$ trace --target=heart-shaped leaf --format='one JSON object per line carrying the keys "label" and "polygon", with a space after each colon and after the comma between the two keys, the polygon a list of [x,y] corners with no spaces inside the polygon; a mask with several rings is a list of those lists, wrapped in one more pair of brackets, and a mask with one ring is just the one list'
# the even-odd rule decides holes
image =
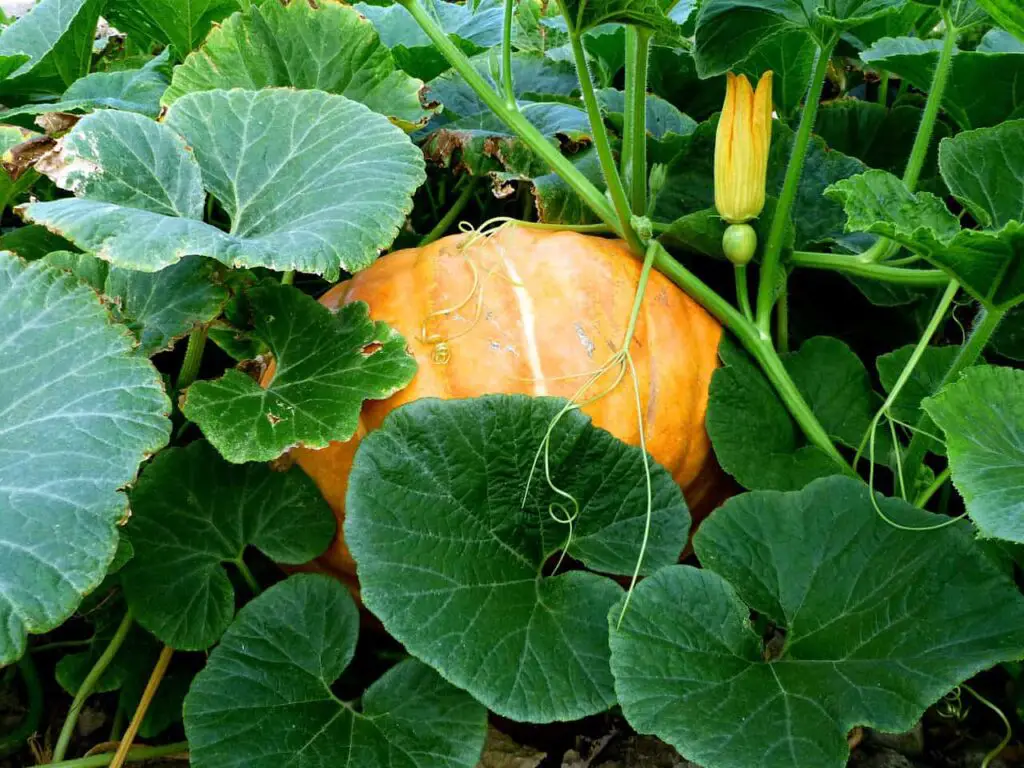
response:
{"label": "heart-shaped leaf", "polygon": [[0,382],[0,558],[4,563],[0,597],[0,664],[10,663],[24,652],[27,633],[47,632],[64,622],[85,595],[100,583],[117,550],[117,522],[127,509],[127,498],[118,490],[132,480],[141,461],[166,443],[170,432],[169,404],[158,374],[148,361],[132,355],[132,339],[122,328],[113,324],[94,291],[71,276],[40,263],[28,264],[3,251],[0,259],[0,367],[5,372]]}
{"label": "heart-shaped leaf", "polygon": [[[814,479],[836,473],[837,466],[821,449],[809,444],[761,370],[730,341],[723,340],[719,352],[725,365],[714,372],[710,388],[706,425],[720,465],[745,487],[752,489],[797,490]],[[782,357],[784,365],[814,414],[831,437],[852,448],[858,448],[878,405],[864,365],[853,351],[840,340],[828,337],[815,337],[805,342],[797,352]],[[891,442],[882,432],[876,434],[875,461],[884,462]]]}
{"label": "heart-shaped leaf", "polygon": [[0,73],[5,77],[0,83],[0,98],[7,105],[51,98],[62,93],[79,78],[88,73],[98,18],[104,5],[103,0],[40,0],[31,10],[0,33]]}
{"label": "heart-shaped leaf", "polygon": [[967,510],[983,536],[1024,543],[1024,448],[1024,371],[994,366],[981,366],[966,370],[961,379],[923,402],[923,408],[944,431],[954,483],[966,502]]}
{"label": "heart-shaped leaf", "polygon": [[361,301],[344,305],[335,314],[301,291],[269,279],[251,288],[247,294],[257,337],[269,346],[275,361],[275,372],[265,388],[241,371],[232,370],[216,381],[199,381],[188,389],[182,407],[186,416],[198,424],[212,444],[231,462],[272,460],[296,445],[323,449],[332,441],[347,441],[355,433],[362,404],[366,399],[385,399],[407,385],[418,370],[414,357],[407,352],[405,339],[384,323],[371,320],[367,305]]}
{"label": "heart-shaped leaf", "polygon": [[[873,508],[866,485],[856,480],[836,477],[817,480],[799,493],[753,492],[730,500],[703,523],[693,542],[704,569],[681,566],[668,567],[639,584],[620,630],[615,607],[610,614],[612,661],[619,701],[628,720],[639,731],[658,735],[707,768],[748,768],[753,765],[842,768],[850,757],[846,733],[858,724],[886,731],[907,731],[933,703],[961,681],[1001,660],[1018,659],[1024,651],[1024,601],[1009,576],[978,548],[965,525],[926,532],[900,530],[884,521]],[[878,496],[876,501],[891,519],[917,529],[950,519],[920,511],[903,502]],[[776,631],[766,638],[751,625],[751,610]]]}
{"label": "heart-shaped leaf", "polygon": [[116,28],[127,33],[139,42],[148,41],[172,45],[180,56],[184,56],[202,42],[212,25],[238,10],[241,4],[238,0],[146,0],[142,3],[135,0],[108,0],[103,13]]}
{"label": "heart-shaped leaf", "polygon": [[224,565],[244,566],[242,559],[247,546],[254,546],[278,563],[301,564],[320,554],[328,546],[336,527],[333,515],[312,481],[297,468],[281,474],[259,464],[229,465],[204,441],[195,441],[185,448],[169,448],[159,454],[143,473],[131,495],[133,515],[125,531],[136,553],[123,570],[123,592],[139,623],[167,645],[184,650],[204,650],[215,643],[230,623],[235,611],[235,594]]}
{"label": "heart-shaped leaf", "polygon": [[350,663],[355,652],[359,623],[357,608],[343,586],[325,576],[299,574],[271,588],[243,608],[195,680],[185,702],[185,727],[194,768],[223,768],[236,765],[251,768],[315,768],[328,765],[339,768],[474,768],[486,737],[486,711],[467,694],[453,687],[427,666],[411,659],[399,663],[368,688],[357,703],[338,700],[330,687]]}
{"label": "heart-shaped leaf", "polygon": [[141,354],[149,356],[166,350],[197,326],[211,321],[219,315],[229,299],[228,290],[215,279],[217,263],[200,257],[187,257],[176,264],[155,273],[140,272],[113,267],[91,255],[60,251],[49,254],[45,259],[47,263],[69,270],[107,297],[111,312],[139,338]]}
{"label": "heart-shaped leaf", "polygon": [[[955,51],[947,84],[943,96],[943,106],[963,129],[977,128],[994,125],[1014,115],[1024,104],[1024,97],[1017,85],[1024,76],[1024,53],[995,53],[980,51]],[[942,43],[938,40],[921,40],[916,37],[882,38],[860,56],[868,64],[899,75],[915,87],[925,91],[929,90],[938,61]]]}
{"label": "heart-shaped leaf", "polygon": [[[123,267],[153,272],[188,255],[208,255],[232,266],[257,266],[318,273],[335,280],[341,268],[354,272],[369,265],[393,239],[411,206],[411,194],[424,178],[422,154],[401,130],[355,101],[322,92],[269,88],[257,92],[216,90],[189,94],[175,101],[160,124],[131,113],[105,112],[87,116],[68,134],[50,172],[57,182],[81,196],[23,206],[23,216],[57,231],[82,248]],[[219,201],[232,221],[228,233],[201,221],[205,189]]]}
{"label": "heart-shaped leaf", "polygon": [[115,109],[135,112],[156,118],[160,112],[160,99],[170,82],[170,50],[166,49],[158,56],[154,57],[141,68],[120,70],[109,72],[95,72],[77,80],[65,91],[57,102],[26,105],[0,113],[0,121],[10,121],[22,115],[35,115],[50,112],[74,112],[101,109]]}
{"label": "heart-shaped leaf", "polygon": [[353,8],[335,3],[312,4],[298,1],[285,5],[276,2],[255,5],[245,12],[236,14],[215,28],[200,49],[189,55],[183,64],[175,69],[171,86],[164,95],[163,104],[169,105],[185,94],[197,91],[238,88],[257,90],[271,86],[288,86],[340,94],[365,105],[409,130],[425,124],[431,114],[420,105],[419,94],[423,83],[398,70],[390,52],[380,41],[372,25]]}
{"label": "heart-shaped leaf", "polygon": [[[647,520],[647,486],[642,453],[594,426],[579,410],[567,412],[550,432],[550,487],[539,450],[564,400],[496,395],[461,401],[417,400],[396,410],[362,442],[350,476],[344,536],[357,563],[364,603],[408,650],[502,716],[532,722],[573,719],[608,709],[615,701],[608,661],[606,612],[622,593],[613,580],[581,569],[548,576],[544,565],[562,553],[596,571],[621,575],[632,574],[639,556]],[[676,561],[686,541],[689,518],[681,492],[664,469],[652,462],[650,534],[642,572]]]}

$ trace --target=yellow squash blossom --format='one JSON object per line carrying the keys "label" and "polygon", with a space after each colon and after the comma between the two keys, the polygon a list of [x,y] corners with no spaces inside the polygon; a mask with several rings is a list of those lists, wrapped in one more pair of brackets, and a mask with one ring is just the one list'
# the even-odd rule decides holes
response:
{"label": "yellow squash blossom", "polygon": [[722,219],[731,224],[741,224],[757,217],[764,207],[767,164],[771,135],[772,95],[772,71],[767,71],[760,77],[755,93],[745,75],[728,74],[726,96],[716,135],[714,179],[716,208]]}

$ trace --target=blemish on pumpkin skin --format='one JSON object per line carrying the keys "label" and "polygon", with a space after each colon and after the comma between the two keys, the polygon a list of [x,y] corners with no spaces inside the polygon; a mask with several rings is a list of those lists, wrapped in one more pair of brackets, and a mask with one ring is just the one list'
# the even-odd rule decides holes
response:
{"label": "blemish on pumpkin skin", "polygon": [[574,326],[578,338],[581,344],[587,352],[588,358],[592,359],[596,346],[595,344],[586,333],[582,326],[579,322],[575,322]]}

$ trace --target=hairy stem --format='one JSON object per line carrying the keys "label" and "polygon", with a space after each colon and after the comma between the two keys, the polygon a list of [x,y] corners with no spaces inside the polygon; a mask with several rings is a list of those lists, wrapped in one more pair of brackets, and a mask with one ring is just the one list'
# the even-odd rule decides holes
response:
{"label": "hairy stem", "polygon": [[182,391],[192,384],[198,375],[208,335],[208,328],[205,324],[194,328],[189,336],[185,354],[176,384],[177,391]]}
{"label": "hairy stem", "polygon": [[620,234],[628,243],[636,255],[643,253],[644,249],[631,227],[631,209],[627,199],[624,186],[616,165],[595,92],[581,36],[573,30],[569,14],[563,2],[559,0],[559,6],[563,15],[570,24],[570,42],[584,103],[590,124],[594,143],[605,180],[618,218]]}
{"label": "hairy stem", "polygon": [[[1005,314],[1005,310],[987,309],[983,308],[976,319],[973,329],[937,388],[938,391],[956,380],[962,372],[977,361]],[[904,456],[904,471],[908,486],[913,487],[925,456],[929,439],[926,433],[931,433],[935,426],[928,414],[922,411],[914,430],[910,443]]]}
{"label": "hairy stem", "polygon": [[855,474],[833,443],[792,380],[770,342],[760,334],[759,330],[734,307],[669,255],[661,245],[657,244],[658,251],[655,256],[654,266],[704,307],[738,338],[740,342],[759,363],[785,405],[810,442],[825,452],[836,464],[840,471],[851,476]]}
{"label": "hairy stem", "polygon": [[744,316],[748,321],[753,322],[753,314],[750,302],[749,295],[747,275],[747,265],[736,264],[734,268],[737,298],[737,303]]}
{"label": "hairy stem", "polygon": [[125,614],[110,641],[87,675],[75,695],[64,722],[53,752],[53,762],[59,762],[64,758],[73,735],[78,718],[86,700],[93,690],[123,644],[133,624],[133,616],[130,610]]}
{"label": "hairy stem", "polygon": [[409,12],[445,58],[486,105],[586,202],[599,218],[622,236],[620,220],[615,211],[598,188],[581,172],[518,111],[509,109],[502,98],[476,70],[462,51],[451,41],[418,0],[399,0],[405,9]]}
{"label": "hairy stem", "polygon": [[136,735],[170,663],[174,650],[168,646],[164,646],[162,649],[142,695],[139,703],[114,756],[110,764],[112,768],[121,768],[127,758]]}
{"label": "hairy stem", "polygon": [[625,108],[621,164],[622,176],[627,186],[629,201],[633,214],[640,216],[645,215],[647,208],[646,101],[646,90],[649,50],[651,36],[648,30],[630,25],[626,31],[625,98]]}
{"label": "hairy stem", "polygon": [[864,262],[857,257],[838,254],[795,251],[791,254],[790,263],[796,266],[824,270],[831,270],[854,276],[861,277],[887,282],[920,287],[936,287],[946,285],[949,281],[949,276],[941,270],[928,270],[908,269],[887,265]]}
{"label": "hairy stem", "polygon": [[436,224],[419,242],[420,248],[442,237],[464,210],[475,194],[478,184],[478,178],[466,175],[462,180],[460,193],[447,212]]}
{"label": "hairy stem", "polygon": [[[171,744],[158,746],[140,746],[132,748],[127,755],[126,762],[140,762],[162,757],[174,757],[180,755],[187,755],[188,749],[188,742],[179,742]],[[116,753],[110,752],[77,759],[48,764],[50,768],[104,768],[112,763]]]}
{"label": "hairy stem", "polygon": [[813,70],[782,188],[765,247],[757,296],[756,323],[759,330],[765,338],[770,338],[770,321],[776,293],[776,274],[779,267],[786,232],[795,200],[824,84],[830,58],[836,41],[834,36],[817,50],[817,60]]}

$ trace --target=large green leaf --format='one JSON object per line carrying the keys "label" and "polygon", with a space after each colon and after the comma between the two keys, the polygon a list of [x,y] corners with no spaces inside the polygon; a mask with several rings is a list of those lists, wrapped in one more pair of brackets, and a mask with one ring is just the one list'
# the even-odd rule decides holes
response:
{"label": "large green leaf", "polygon": [[0,83],[0,99],[7,105],[53,97],[63,92],[89,70],[93,44],[98,18],[104,4],[103,0],[42,0],[0,35],[0,72],[6,75]]}
{"label": "large green leaf", "polygon": [[963,132],[941,143],[939,157],[941,173],[950,191],[964,205],[979,224],[985,229],[1000,229],[1011,221],[1024,222],[1024,119],[1005,122],[992,128]]}
{"label": "large green leaf", "polygon": [[[890,408],[891,415],[905,424],[917,424],[923,415],[921,408],[922,401],[937,392],[960,350],[959,346],[949,345],[936,347],[926,347],[908,379]],[[876,358],[876,365],[880,381],[886,392],[891,392],[917,345],[907,345]],[[944,448],[939,441],[927,439],[928,450],[944,454]]]}
{"label": "large green leaf", "polygon": [[[884,235],[920,254],[956,279],[980,301],[991,306],[1008,308],[1024,298],[1024,271],[1021,267],[1024,250],[1024,226],[1013,220],[997,231],[961,230],[957,218],[950,213],[941,199],[929,193],[910,193],[900,179],[882,171],[873,170],[834,184],[825,191],[826,196],[842,202],[848,215],[847,230]],[[974,182],[986,175],[979,173]]]}
{"label": "large green leaf", "polygon": [[[0,169],[0,214],[4,211],[12,202],[29,188],[39,176],[33,169],[22,174],[16,180],[4,169]],[[23,143],[39,136],[34,132],[21,128],[9,125],[0,125],[0,158],[3,158],[8,151]]]}
{"label": "large green leaf", "polygon": [[[793,210],[796,248],[803,248],[840,237],[843,231],[844,218],[842,206],[821,196],[824,189],[834,182],[865,170],[863,163],[836,151],[830,151],[820,139],[814,138],[810,143]],[[655,219],[670,222],[682,216],[711,208],[714,204],[714,145],[717,117],[699,125],[681,150],[667,165],[667,178],[655,202],[653,211]],[[781,192],[794,138],[794,132],[777,120],[774,124],[767,174],[767,194],[777,196]]]}
{"label": "large green leaf", "polygon": [[[1024,104],[1024,95],[1018,85],[1024,77],[1024,53],[992,53],[980,51],[955,51],[948,81],[943,97],[943,106],[962,128],[969,129],[995,125],[1015,115]],[[861,59],[872,66],[879,67],[903,77],[916,88],[926,91],[930,88],[941,49],[941,41],[903,37],[899,38],[882,38],[861,55]]]}
{"label": "large green leaf", "polygon": [[1024,306],[1019,305],[1007,313],[997,328],[990,342],[992,348],[999,354],[1007,358],[1020,362],[1024,362]]}
{"label": "large green leaf", "polygon": [[[797,493],[755,492],[732,499],[703,523],[693,542],[704,569],[675,565],[640,583],[620,630],[615,630],[616,608],[610,613],[612,665],[622,712],[637,730],[658,735],[707,768],[747,768],[751,766],[843,768],[849,756],[847,732],[858,724],[890,732],[910,729],[928,707],[963,680],[1001,660],[1018,659],[1024,652],[1024,600],[1006,573],[978,548],[964,525],[924,533],[897,529],[882,519],[870,503],[867,486],[856,480],[835,477],[819,480]],[[878,495],[877,502],[889,517],[916,528],[947,520]],[[768,642],[750,624],[752,611],[782,630]]]}
{"label": "large green leaf", "polygon": [[259,464],[238,466],[227,463],[204,441],[195,441],[185,448],[169,448],[161,452],[142,474],[131,495],[132,515],[125,531],[136,553],[123,570],[122,583],[125,597],[138,622],[162,642],[177,649],[202,650],[214,644],[229,625],[235,610],[235,594],[224,564],[241,563],[246,548],[253,545],[277,562],[293,564],[305,563],[326,549],[336,528],[334,517],[312,480],[297,468],[282,474]]}
{"label": "large green leaf", "polygon": [[[389,48],[401,68],[412,76],[428,81],[450,68],[450,63],[443,57],[411,15],[400,4],[380,5],[358,2],[353,6],[370,21],[378,32],[381,42]],[[425,0],[424,6],[445,33],[468,55],[479,54],[500,43],[502,34],[503,3],[486,0],[475,4],[450,2],[443,0]]]}
{"label": "large green leaf", "polygon": [[324,768],[474,768],[486,737],[486,709],[417,660],[407,659],[391,669],[354,702],[341,701],[330,688],[351,662],[356,648],[360,617],[350,596],[340,584],[322,575],[298,575],[278,584],[243,608],[197,677],[185,701],[185,726],[194,768]]}
{"label": "large green leaf", "polygon": [[170,81],[170,50],[166,49],[160,55],[153,58],[140,68],[120,70],[109,72],[95,72],[75,81],[61,96],[57,102],[38,103],[30,104],[0,113],[0,120],[8,121],[23,115],[35,115],[50,112],[68,112],[89,111],[97,109],[117,109],[135,112],[156,118],[160,112],[160,100]]}
{"label": "large green leaf", "polygon": [[[822,450],[809,443],[760,369],[726,339],[719,349],[725,365],[715,371],[711,382],[706,425],[720,465],[743,486],[752,489],[797,490],[812,480],[837,472],[836,464]],[[855,353],[840,340],[828,337],[815,337],[805,342],[797,352],[782,357],[784,365],[813,412],[830,437],[852,448],[857,448],[869,425],[877,404],[866,369]],[[876,438],[876,460],[885,461],[889,442],[880,433]]]}
{"label": "large green leaf", "polygon": [[365,302],[347,304],[334,313],[295,288],[268,279],[250,289],[247,296],[253,316],[254,334],[269,346],[277,366],[265,389],[244,372],[233,369],[216,381],[197,381],[186,393],[182,408],[187,417],[199,425],[210,442],[231,462],[272,460],[296,445],[322,449],[332,441],[347,441],[355,433],[364,400],[386,398],[406,386],[416,373],[416,362],[406,349],[406,339],[385,324],[371,319]]}
{"label": "large green leaf", "polygon": [[755,84],[765,70],[773,70],[773,104],[779,115],[786,119],[796,114],[806,96],[807,86],[814,64],[817,49],[812,37],[804,29],[791,29],[770,37],[756,46],[742,63],[735,68],[736,72],[746,74]]}
{"label": "large green leaf", "polygon": [[[75,244],[119,266],[155,272],[187,255],[208,255],[232,266],[262,266],[318,273],[335,280],[341,268],[354,272],[369,265],[392,241],[411,206],[411,194],[424,178],[422,154],[402,131],[358,102],[322,92],[269,88],[257,92],[217,90],[188,94],[171,105],[162,124],[129,113],[109,112],[86,116],[68,135],[49,172],[61,186],[74,190],[80,197],[30,204],[22,208],[25,217],[61,233]],[[200,221],[205,189],[219,201],[232,221],[228,233]]]}
{"label": "large green leaf", "polygon": [[1016,0],[976,0],[998,24],[1008,30],[1020,40],[1024,41],[1024,7]]}
{"label": "large green leaf", "polygon": [[559,4],[573,34],[579,34],[605,23],[624,23],[662,31],[670,35],[674,30],[675,22],[669,19],[665,9],[668,4],[661,0],[564,0]]}
{"label": "large green leaf", "polygon": [[132,480],[141,461],[166,443],[170,432],[169,403],[157,373],[148,361],[131,355],[131,338],[121,327],[113,325],[94,291],[73,277],[39,263],[28,265],[5,251],[0,254],[0,365],[5,372],[0,381],[0,558],[4,563],[0,594],[0,664],[10,663],[23,653],[27,634],[46,632],[61,624],[103,577],[117,547],[117,520],[126,512],[127,498],[118,490]]}
{"label": "large green leaf", "polygon": [[923,407],[945,433],[953,481],[966,503],[967,510],[983,536],[1024,543],[1024,388],[1024,371],[994,366],[981,366],[967,370],[960,380],[923,402]]}
{"label": "large green leaf", "polygon": [[[582,569],[549,575],[544,565],[562,553],[595,571],[628,576],[636,565],[647,519],[647,488],[641,452],[597,428],[578,410],[567,412],[550,434],[550,476],[557,493],[546,483],[543,457],[532,473],[538,450],[564,400],[518,396],[490,396],[462,401],[419,400],[397,409],[360,446],[350,478],[344,535],[357,563],[364,603],[406,648],[501,716],[532,722],[573,719],[605,710],[615,702],[608,662],[606,613],[622,592],[613,580]],[[650,536],[642,573],[676,561],[688,536],[689,516],[679,488],[664,469],[652,463]],[[579,510],[571,530],[563,521]]]}
{"label": "large green leaf", "polygon": [[114,26],[139,40],[171,44],[182,57],[195,48],[206,36],[212,25],[238,10],[241,4],[238,0],[144,0],[108,0],[104,13]]}
{"label": "large green leaf", "polygon": [[217,263],[200,257],[189,257],[156,273],[148,273],[111,267],[105,262],[89,254],[80,254],[58,251],[45,257],[48,263],[71,271],[105,296],[112,313],[138,337],[140,353],[150,356],[170,348],[176,340],[186,335],[197,326],[211,321],[217,317],[228,301],[228,291],[218,280]]}
{"label": "large green leaf", "polygon": [[340,94],[363,104],[408,129],[424,125],[431,114],[420,105],[419,94],[423,83],[398,70],[390,52],[381,42],[372,25],[353,8],[335,3],[326,3],[316,6],[300,1],[287,5],[271,2],[232,16],[214,30],[200,49],[190,54],[183,64],[175,69],[171,86],[164,95],[163,102],[167,106],[185,94],[197,91],[237,88],[256,90],[271,86],[288,86]]}

